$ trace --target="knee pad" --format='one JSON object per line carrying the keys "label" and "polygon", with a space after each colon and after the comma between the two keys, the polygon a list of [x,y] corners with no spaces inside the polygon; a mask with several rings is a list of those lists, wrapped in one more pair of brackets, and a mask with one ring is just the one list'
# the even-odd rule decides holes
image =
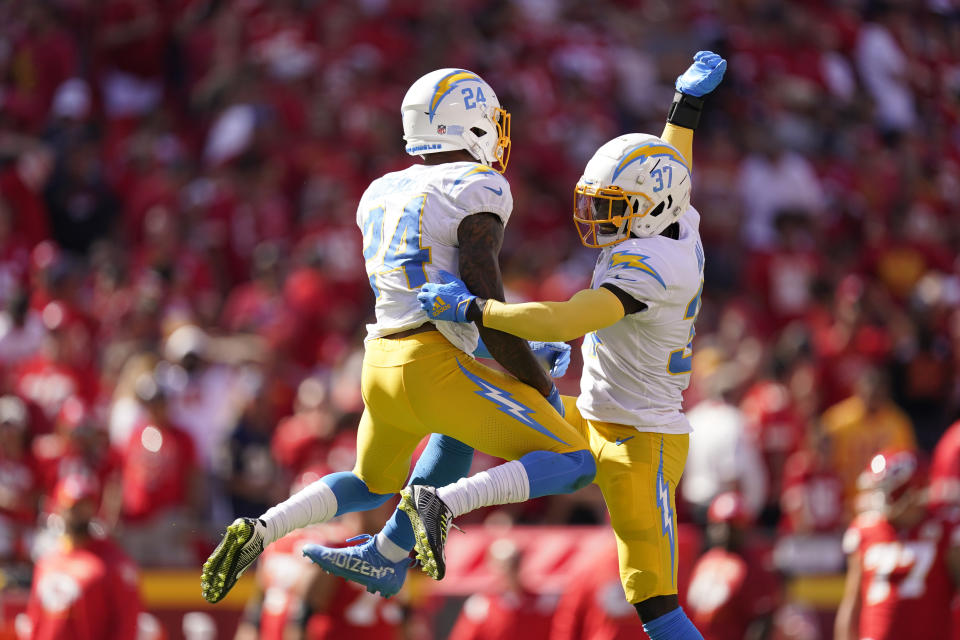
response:
{"label": "knee pad", "polygon": [[576,464],[576,469],[571,486],[571,492],[576,491],[586,486],[592,482],[596,474],[596,463],[594,458],[590,451],[586,449],[564,454]]}
{"label": "knee pad", "polygon": [[337,500],[337,516],[353,511],[374,509],[381,506],[396,493],[375,493],[371,491],[363,480],[352,472],[337,472],[323,477],[319,481],[329,486]]}

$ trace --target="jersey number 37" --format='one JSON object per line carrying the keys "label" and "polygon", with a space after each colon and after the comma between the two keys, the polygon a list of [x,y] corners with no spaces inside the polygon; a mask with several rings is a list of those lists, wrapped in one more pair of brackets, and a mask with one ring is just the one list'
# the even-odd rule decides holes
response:
{"label": "jersey number 37", "polygon": [[683,320],[690,320],[689,341],[687,345],[682,349],[675,350],[670,353],[667,365],[668,372],[672,375],[680,375],[690,373],[692,369],[692,341],[695,334],[694,324],[700,309],[700,303],[703,290],[703,281],[701,280],[698,291],[688,305]]}
{"label": "jersey number 37", "polygon": [[375,296],[379,298],[381,294],[377,279],[399,270],[403,271],[408,289],[416,289],[428,281],[424,265],[431,262],[431,248],[421,246],[422,216],[427,195],[421,194],[411,199],[404,207],[390,236],[390,241],[384,246],[384,227],[387,210],[382,206],[375,207],[369,211],[363,223],[364,257],[369,275],[369,280]]}

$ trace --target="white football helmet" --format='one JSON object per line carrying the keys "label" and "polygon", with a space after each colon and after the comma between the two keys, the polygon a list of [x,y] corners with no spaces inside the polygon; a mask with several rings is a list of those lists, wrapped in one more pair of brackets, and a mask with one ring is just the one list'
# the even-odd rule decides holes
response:
{"label": "white football helmet", "polygon": [[601,146],[587,164],[583,175],[575,188],[574,207],[574,220],[583,244],[588,247],[601,248],[617,244],[632,236],[645,237],[658,235],[668,226],[679,219],[689,206],[691,186],[690,169],[687,161],[677,149],[659,137],[647,134],[627,134],[618,137]]}
{"label": "white football helmet", "polygon": [[433,71],[423,76],[410,87],[402,102],[401,111],[407,154],[420,155],[445,151],[466,150],[479,162],[503,172],[508,162],[510,146],[510,114],[502,108],[492,88],[475,73],[461,69],[446,68]]}

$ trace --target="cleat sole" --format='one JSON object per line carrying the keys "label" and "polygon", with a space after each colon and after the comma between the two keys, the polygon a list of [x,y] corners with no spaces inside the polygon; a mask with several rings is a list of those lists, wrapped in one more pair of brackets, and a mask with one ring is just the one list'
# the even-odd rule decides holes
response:
{"label": "cleat sole", "polygon": [[239,551],[250,539],[253,534],[252,528],[245,527],[241,524],[234,523],[228,526],[223,539],[208,559],[203,565],[201,579],[201,595],[207,601],[214,604],[223,599],[248,567],[245,567],[236,573],[232,580],[229,580],[229,574]]}
{"label": "cleat sole", "polygon": [[398,507],[408,515],[414,532],[416,558],[420,561],[422,570],[434,580],[441,580],[438,567],[434,553],[429,544],[426,530],[414,504],[411,489],[405,487],[401,493],[401,500]]}

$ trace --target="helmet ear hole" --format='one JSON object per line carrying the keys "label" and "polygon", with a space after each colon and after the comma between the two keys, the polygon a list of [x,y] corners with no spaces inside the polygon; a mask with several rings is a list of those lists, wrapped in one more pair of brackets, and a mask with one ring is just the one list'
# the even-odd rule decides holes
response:
{"label": "helmet ear hole", "polygon": [[649,214],[651,217],[657,217],[662,213],[665,208],[665,201],[661,201]]}
{"label": "helmet ear hole", "polygon": [[478,127],[471,127],[470,130],[475,136],[479,138],[485,135],[486,135],[486,131],[483,130]]}

